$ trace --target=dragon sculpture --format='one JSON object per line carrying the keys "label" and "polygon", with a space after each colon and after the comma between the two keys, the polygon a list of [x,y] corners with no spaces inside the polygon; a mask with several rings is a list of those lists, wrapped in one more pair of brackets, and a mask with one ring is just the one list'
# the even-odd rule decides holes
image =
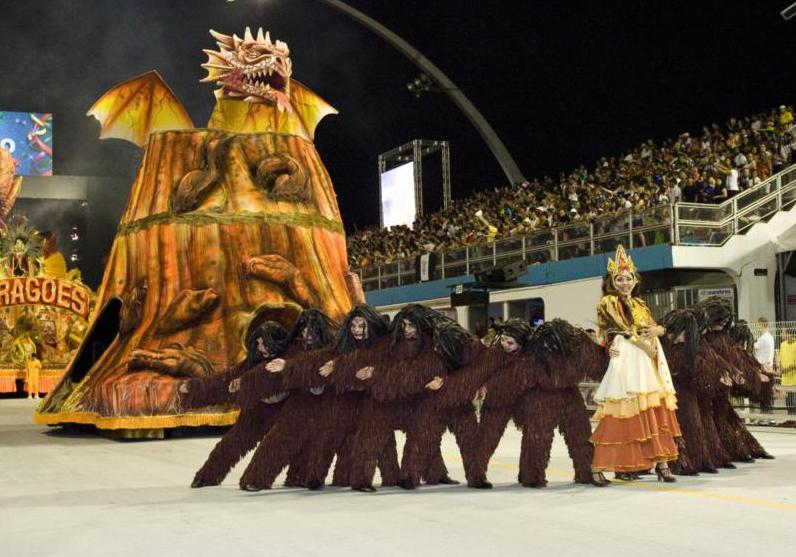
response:
{"label": "dragon sculpture", "polygon": [[146,149],[106,267],[93,324],[81,350],[59,386],[40,406],[36,419],[41,423],[89,423],[109,429],[142,429],[231,423],[235,417],[227,408],[192,414],[181,407],[177,386],[185,376],[209,376],[242,359],[245,333],[263,319],[276,319],[289,327],[303,308],[314,307],[339,320],[363,295],[355,275],[348,270],[344,233],[332,183],[313,144],[314,130],[322,118],[337,111],[293,77],[289,47],[259,29],[255,36],[247,27],[242,38],[210,30],[219,50],[208,50],[204,82],[217,84],[215,108],[205,129],[195,129],[189,115],[156,71],[146,73],[110,89],[87,112],[101,122],[100,138],[122,138]]}

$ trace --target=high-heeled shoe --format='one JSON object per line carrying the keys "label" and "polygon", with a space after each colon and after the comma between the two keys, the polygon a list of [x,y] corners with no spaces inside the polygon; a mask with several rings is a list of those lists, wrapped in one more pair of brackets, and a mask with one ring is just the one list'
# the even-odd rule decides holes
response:
{"label": "high-heeled shoe", "polygon": [[640,478],[639,477],[638,474],[629,472],[615,472],[615,479],[622,481],[634,481]]}
{"label": "high-heeled shoe", "polygon": [[591,483],[595,486],[599,487],[603,487],[608,486],[611,482],[604,475],[602,471],[591,471]]}
{"label": "high-heeled shoe", "polygon": [[655,469],[658,481],[661,481],[667,483],[673,483],[677,481],[677,480],[672,474],[667,464],[665,463],[658,463]]}

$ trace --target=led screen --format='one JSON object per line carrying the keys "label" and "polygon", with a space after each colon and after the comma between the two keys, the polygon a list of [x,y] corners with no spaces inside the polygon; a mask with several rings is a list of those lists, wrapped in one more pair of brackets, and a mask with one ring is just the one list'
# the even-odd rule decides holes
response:
{"label": "led screen", "polygon": [[52,176],[52,114],[46,113],[35,113],[0,111],[0,146],[10,151],[17,163],[16,174],[26,176]]}
{"label": "led screen", "polygon": [[414,186],[414,163],[411,162],[382,173],[380,179],[382,214],[383,219],[382,226],[387,227],[403,224],[411,227],[415,219],[416,213],[416,208]]}

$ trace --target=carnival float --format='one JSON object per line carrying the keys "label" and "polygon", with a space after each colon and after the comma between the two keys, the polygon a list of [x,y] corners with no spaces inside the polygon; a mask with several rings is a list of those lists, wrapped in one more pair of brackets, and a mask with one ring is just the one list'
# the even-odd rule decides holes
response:
{"label": "carnival float", "polygon": [[56,248],[57,237],[49,232],[41,233],[30,225],[24,215],[9,216],[20,190],[23,178],[15,173],[15,162],[8,150],[0,148],[0,393],[16,393],[20,384],[30,397],[38,398],[39,393],[49,392],[58,383],[83,339],[91,307],[92,291],[82,283],[78,268],[68,271],[64,257]]}
{"label": "carnival float", "polygon": [[289,47],[260,30],[254,36],[247,27],[243,38],[210,31],[220,49],[208,50],[207,75],[202,81],[217,84],[216,104],[206,128],[196,129],[183,107],[155,70],[109,89],[88,112],[101,122],[100,138],[123,138],[145,149],[108,261],[89,330],[61,382],[37,409],[36,422],[45,424],[88,423],[102,429],[125,430],[129,436],[158,436],[168,427],[234,424],[237,414],[232,407],[183,410],[177,386],[187,377],[209,377],[244,358],[245,331],[267,318],[290,326],[302,308],[314,307],[339,320],[363,296],[355,275],[349,272],[343,227],[332,182],[313,144],[314,129],[322,118],[337,111],[293,77]]}

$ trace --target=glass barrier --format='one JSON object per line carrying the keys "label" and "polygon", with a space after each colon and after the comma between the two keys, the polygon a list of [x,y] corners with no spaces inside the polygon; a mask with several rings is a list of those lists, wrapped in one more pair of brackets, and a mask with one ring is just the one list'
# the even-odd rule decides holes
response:
{"label": "glass barrier", "polygon": [[661,205],[644,210],[640,213],[642,220],[642,226],[657,225],[657,224],[666,225],[671,224],[672,207],[669,205]]}
{"label": "glass barrier", "polygon": [[554,242],[554,233],[551,229],[533,233],[526,237],[526,250],[529,250],[535,247],[552,245]]}
{"label": "glass barrier", "polygon": [[711,205],[697,204],[677,205],[677,220],[702,221],[717,223],[721,222],[732,216],[733,207],[731,202],[724,205]]}
{"label": "glass barrier", "polygon": [[362,289],[365,291],[377,290],[380,288],[379,285],[378,277],[374,278],[365,280],[365,279],[361,280]]}
{"label": "glass barrier", "polygon": [[633,231],[633,248],[645,247],[654,245],[672,243],[671,230],[669,226],[664,227],[658,227],[646,228],[639,231]]}
{"label": "glass barrier", "polygon": [[378,280],[379,272],[379,266],[368,266],[361,269],[361,280],[364,282],[370,280],[374,280],[372,279]]}
{"label": "glass barrier", "polygon": [[510,263],[514,261],[523,259],[523,240],[521,237],[500,241],[495,243],[495,253],[496,251],[495,265],[499,267]]}
{"label": "glass barrier", "polygon": [[558,248],[558,260],[560,261],[574,258],[587,256],[591,255],[591,250],[590,241],[583,242],[579,242],[562,245],[560,244]]}
{"label": "glass barrier", "polygon": [[610,235],[623,232],[629,230],[630,219],[628,214],[622,214],[595,221],[594,232],[595,236],[601,236]]}
{"label": "glass barrier", "polygon": [[773,181],[766,182],[753,189],[747,191],[737,197],[736,205],[739,212],[743,211],[744,209],[758,201],[776,189],[776,180],[771,180]]}
{"label": "glass barrier", "polygon": [[490,244],[483,244],[471,246],[467,248],[469,252],[469,258],[471,263],[478,260],[482,260],[487,259],[492,262],[494,257],[493,244],[489,243]]}
{"label": "glass barrier", "polygon": [[755,224],[766,219],[778,211],[778,199],[774,196],[773,198],[752,209],[746,211],[738,216],[738,228],[737,233],[742,233]]}
{"label": "glass barrier", "polygon": [[416,265],[415,259],[408,259],[400,261],[400,284],[402,285],[413,284],[417,282],[415,265]]}
{"label": "glass barrier", "polygon": [[792,183],[796,182],[796,168],[787,171],[782,174],[780,178],[781,187],[784,188]]}
{"label": "glass barrier", "polygon": [[474,274],[494,267],[493,259],[489,259],[471,260],[469,268],[470,268],[470,274]]}
{"label": "glass barrier", "polygon": [[459,276],[463,276],[467,274],[467,252],[466,248],[461,248],[449,251],[444,254],[444,277],[447,278]]}
{"label": "glass barrier", "polygon": [[395,275],[382,275],[380,283],[380,287],[381,289],[399,286],[399,278],[397,274]]}
{"label": "glass barrier", "polygon": [[788,186],[783,187],[781,197],[782,195],[782,209],[790,209],[796,201],[796,183],[786,185]]}
{"label": "glass barrier", "polygon": [[579,223],[558,228],[558,233],[559,243],[570,241],[583,238],[589,238],[591,234],[591,225],[586,221],[585,223]]}
{"label": "glass barrier", "polygon": [[732,236],[734,223],[730,222],[723,225],[678,225],[679,239],[680,245],[700,245],[719,246]]}
{"label": "glass barrier", "polygon": [[553,248],[551,247],[536,248],[531,251],[526,251],[525,259],[527,266],[549,262],[553,259]]}
{"label": "glass barrier", "polygon": [[599,238],[595,238],[594,245],[594,253],[615,253],[617,245],[621,243],[624,246],[629,246],[629,234],[619,234],[621,235],[606,236]]}
{"label": "glass barrier", "polygon": [[523,239],[521,238],[513,238],[506,240],[495,242],[495,252],[498,257],[502,255],[511,254],[521,254],[523,247]]}

